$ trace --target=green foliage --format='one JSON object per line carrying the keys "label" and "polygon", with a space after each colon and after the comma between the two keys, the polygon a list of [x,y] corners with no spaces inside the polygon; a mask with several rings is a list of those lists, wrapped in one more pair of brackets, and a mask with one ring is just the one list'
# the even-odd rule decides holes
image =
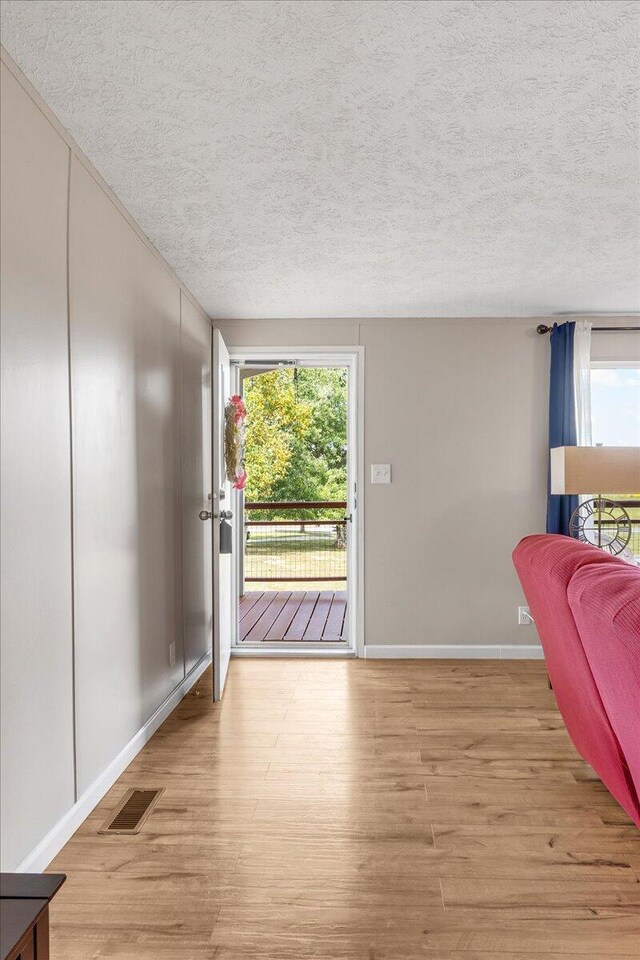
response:
{"label": "green foliage", "polygon": [[293,445],[306,435],[311,417],[311,409],[298,401],[291,370],[276,370],[245,380],[244,400],[247,409],[246,432],[246,465],[248,477],[246,492],[246,500],[275,500],[274,491],[286,476],[291,464]]}
{"label": "green foliage", "polygon": [[[346,499],[347,370],[342,369],[303,368],[274,370],[245,380],[244,397],[247,409],[246,436],[247,501],[305,501]],[[296,515],[303,519],[340,516],[340,510],[334,511],[298,511]],[[265,519],[290,519],[291,513],[270,511],[264,514]]]}

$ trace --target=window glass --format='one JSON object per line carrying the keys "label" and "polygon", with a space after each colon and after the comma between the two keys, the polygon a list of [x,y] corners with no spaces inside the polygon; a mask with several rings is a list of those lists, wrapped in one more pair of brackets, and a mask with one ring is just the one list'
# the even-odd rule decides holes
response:
{"label": "window glass", "polygon": [[[640,446],[640,367],[593,364],[591,372],[592,443],[607,446]],[[627,547],[633,556],[640,559],[640,493],[629,493],[625,495],[609,495],[611,500],[623,504],[631,521],[631,538]]]}
{"label": "window glass", "polygon": [[640,367],[593,366],[591,373],[592,441],[594,445],[615,446],[640,446]]}

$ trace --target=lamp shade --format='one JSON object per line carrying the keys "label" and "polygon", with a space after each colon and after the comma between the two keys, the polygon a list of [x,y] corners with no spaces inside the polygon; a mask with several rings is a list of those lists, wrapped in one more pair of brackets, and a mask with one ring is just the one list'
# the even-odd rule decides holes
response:
{"label": "lamp shade", "polygon": [[551,482],[551,494],[623,494],[640,493],[640,447],[563,446],[550,449]]}

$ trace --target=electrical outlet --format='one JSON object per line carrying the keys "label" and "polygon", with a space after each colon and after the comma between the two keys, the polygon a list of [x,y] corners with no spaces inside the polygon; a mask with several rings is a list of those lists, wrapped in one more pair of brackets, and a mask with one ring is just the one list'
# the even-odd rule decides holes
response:
{"label": "electrical outlet", "polygon": [[528,626],[533,624],[533,619],[531,616],[528,606],[518,606],[518,625],[526,625]]}
{"label": "electrical outlet", "polygon": [[174,666],[176,662],[176,643],[172,642],[169,646],[169,665]]}
{"label": "electrical outlet", "polygon": [[387,484],[391,483],[391,464],[371,464],[371,483],[383,483]]}

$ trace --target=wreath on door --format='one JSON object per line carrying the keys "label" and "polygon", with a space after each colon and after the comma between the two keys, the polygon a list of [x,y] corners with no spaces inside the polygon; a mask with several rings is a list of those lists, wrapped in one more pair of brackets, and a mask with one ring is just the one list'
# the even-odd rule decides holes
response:
{"label": "wreath on door", "polygon": [[243,490],[247,479],[245,468],[245,429],[246,409],[241,395],[232,395],[225,405],[225,425],[224,440],[226,475],[234,489]]}

